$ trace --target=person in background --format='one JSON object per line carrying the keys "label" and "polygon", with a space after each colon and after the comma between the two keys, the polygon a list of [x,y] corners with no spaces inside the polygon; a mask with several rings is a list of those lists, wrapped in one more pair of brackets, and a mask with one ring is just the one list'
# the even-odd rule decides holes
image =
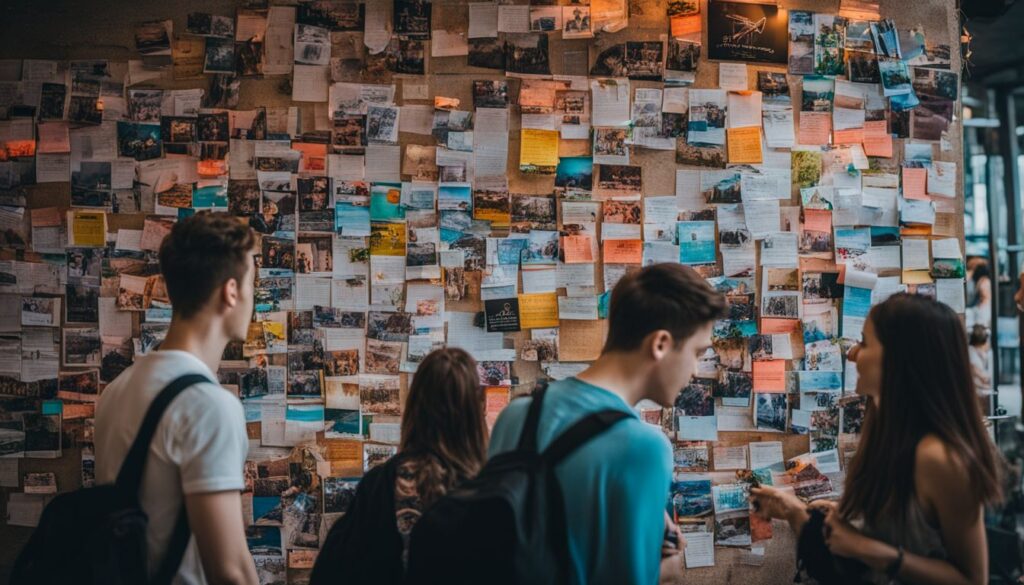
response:
{"label": "person in background", "polygon": [[958,314],[940,302],[919,296],[898,293],[872,309],[864,328],[862,342],[850,350],[849,358],[857,367],[857,393],[869,398],[858,450],[847,469],[845,490],[840,502],[814,502],[826,515],[819,534],[808,534],[803,527],[811,527],[809,508],[791,492],[769,487],[751,488],[754,507],[762,516],[788,520],[805,546],[805,539],[822,538],[832,556],[860,561],[871,583],[954,584],[988,584],[988,556],[982,507],[1002,498],[998,455],[985,429],[969,365],[966,337]]}
{"label": "person in background", "polygon": [[991,271],[987,260],[981,259],[974,267],[970,274],[970,280],[973,284],[974,294],[973,303],[968,305],[967,318],[968,326],[979,324],[989,327],[991,323],[991,309],[992,292]]}
{"label": "person in background", "polygon": [[158,350],[135,358],[135,362],[104,389],[95,412],[96,483],[113,483],[150,403],[165,386],[182,374],[201,373],[211,381],[190,386],[169,405],[154,435],[144,472],[140,500],[149,518],[147,541],[150,570],[160,566],[183,504],[193,536],[173,582],[180,585],[257,585],[257,573],[247,545],[240,492],[245,488],[243,469],[249,445],[243,408],[239,399],[218,384],[215,373],[228,342],[245,340],[253,310],[255,237],[251,229],[228,215],[202,212],[176,223],[160,247],[159,261],[173,309],[169,330]]}
{"label": "person in background", "polygon": [[986,395],[992,391],[990,331],[984,326],[976,323],[971,329],[969,339],[969,352],[971,369],[976,388],[980,395]]}
{"label": "person in background", "polygon": [[412,380],[403,410],[398,454],[385,463],[368,471],[360,481],[355,496],[345,514],[330,530],[312,572],[310,585],[369,584],[400,584],[403,580],[408,557],[409,535],[422,513],[449,490],[477,474],[486,460],[487,440],[484,388],[480,382],[476,361],[465,351],[456,347],[434,350],[421,362]]}
{"label": "person in background", "polygon": [[[683,265],[666,263],[650,266],[624,276],[613,289],[610,302],[607,337],[601,356],[579,375],[549,384],[538,423],[538,448],[542,451],[560,434],[588,414],[608,409],[623,410],[631,415],[575,450],[555,468],[555,474],[567,497],[565,503],[571,583],[593,585],[614,584],[653,585],[658,583],[663,556],[681,567],[677,546],[669,543],[680,538],[674,526],[665,520],[673,468],[671,443],[660,429],[641,421],[633,406],[644,399],[670,409],[695,371],[698,359],[710,347],[713,322],[724,314],[726,302],[697,272]],[[532,398],[515,399],[499,416],[493,431],[489,457],[516,449]]]}

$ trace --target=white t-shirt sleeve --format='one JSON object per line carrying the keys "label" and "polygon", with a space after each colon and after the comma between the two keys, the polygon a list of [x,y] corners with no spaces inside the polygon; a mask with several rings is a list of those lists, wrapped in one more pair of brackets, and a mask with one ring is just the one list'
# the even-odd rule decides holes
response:
{"label": "white t-shirt sleeve", "polygon": [[222,388],[210,385],[186,391],[178,400],[183,402],[183,408],[175,419],[175,424],[170,437],[168,453],[180,470],[183,491],[185,495],[245,489],[243,470],[248,448],[248,440],[243,406],[238,399]]}

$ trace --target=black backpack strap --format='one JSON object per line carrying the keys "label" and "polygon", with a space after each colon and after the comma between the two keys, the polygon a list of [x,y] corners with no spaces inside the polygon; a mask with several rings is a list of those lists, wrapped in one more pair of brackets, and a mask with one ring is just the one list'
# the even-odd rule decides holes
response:
{"label": "black backpack strap", "polygon": [[547,380],[538,379],[531,394],[532,400],[528,410],[526,418],[521,431],[517,450],[538,453],[537,438],[537,433],[542,405],[548,384]]}
{"label": "black backpack strap", "polygon": [[609,409],[587,415],[556,438],[545,450],[542,455],[546,463],[552,466],[556,465],[578,448],[588,441],[624,419],[632,417],[630,413],[621,410]]}
{"label": "black backpack strap", "polygon": [[136,437],[127,454],[116,479],[116,485],[127,494],[137,494],[140,488],[144,469],[150,445],[158,425],[165,411],[170,404],[182,391],[195,384],[204,382],[212,383],[207,376],[199,374],[186,374],[175,379],[162,390],[151,403],[145,415]]}
{"label": "black backpack strap", "polygon": [[[136,498],[139,491],[150,445],[160,420],[172,401],[186,389],[198,383],[212,383],[207,376],[199,374],[186,374],[175,379],[158,394],[147,410],[139,430],[120,469],[115,483],[122,492]],[[172,532],[167,551],[159,569],[149,584],[153,585],[169,585],[178,571],[191,536],[184,502]]]}

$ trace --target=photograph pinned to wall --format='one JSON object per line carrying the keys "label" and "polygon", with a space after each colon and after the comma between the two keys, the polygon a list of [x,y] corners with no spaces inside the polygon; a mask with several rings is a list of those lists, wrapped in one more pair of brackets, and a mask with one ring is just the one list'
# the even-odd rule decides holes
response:
{"label": "photograph pinned to wall", "polygon": [[919,67],[915,67],[913,71],[912,87],[919,97],[929,97],[950,100],[956,100],[959,86],[959,75],[954,72]]}
{"label": "photograph pinned to wall", "polygon": [[888,97],[910,94],[913,92],[912,83],[909,70],[905,62],[899,59],[891,59],[881,58],[878,63],[884,95]]}
{"label": "photograph pinned to wall", "polygon": [[189,34],[227,39],[233,39],[235,35],[235,22],[233,17],[216,15],[208,13],[200,13],[189,13],[187,17],[186,30]]}
{"label": "photograph pinned to wall", "polygon": [[626,43],[625,62],[628,78],[635,80],[662,81],[664,66],[664,44],[660,41],[651,41],[635,42],[631,41]]}
{"label": "photograph pinned to wall", "polygon": [[394,0],[394,34],[414,39],[429,40],[431,31],[432,3],[426,0]]}
{"label": "photograph pinned to wall", "polygon": [[718,90],[692,89],[689,93],[689,114],[686,140],[689,144],[725,146],[725,131],[727,116],[727,98],[725,90]]}
{"label": "photograph pinned to wall", "polygon": [[595,198],[603,198],[615,196],[628,196],[641,194],[643,185],[642,176],[642,167],[638,166],[602,164],[598,166],[597,184],[594,193]]}
{"label": "photograph pinned to wall", "polygon": [[600,77],[627,77],[628,71],[626,64],[626,44],[615,44],[601,51],[597,56],[593,66],[590,68],[589,75]]}
{"label": "photograph pinned to wall", "polygon": [[701,42],[691,42],[676,38],[669,38],[668,43],[668,52],[665,65],[665,85],[692,85],[696,78],[696,72],[701,52]]}
{"label": "photograph pinned to wall", "polygon": [[832,14],[815,13],[813,19],[815,31],[814,44],[814,72],[820,75],[841,75],[845,73],[844,54],[846,19],[842,17]]}
{"label": "photograph pinned to wall", "polygon": [[859,51],[853,51],[851,50],[847,52],[847,74],[850,81],[856,83],[881,83],[881,80],[878,63],[878,56],[871,52]]}
{"label": "photograph pinned to wall", "polygon": [[509,74],[534,75],[551,75],[548,47],[548,38],[546,34],[507,34],[505,40],[505,71]]}
{"label": "photograph pinned to wall", "polygon": [[627,145],[629,134],[629,129],[623,128],[606,128],[594,127],[594,133],[592,159],[595,164],[619,164],[624,165],[629,163],[629,149]]}
{"label": "photograph pinned to wall", "polygon": [[509,105],[509,91],[508,82],[504,80],[473,80],[473,102],[474,108],[507,108]]}
{"label": "photograph pinned to wall", "polygon": [[399,118],[399,108],[391,106],[382,106],[370,105],[367,110],[367,129],[366,136],[369,143],[377,143],[392,144],[397,143],[398,138]]}
{"label": "photograph pinned to wall", "polygon": [[768,104],[788,104],[791,102],[790,91],[787,78],[785,73],[765,71],[758,71],[758,90],[762,92],[763,103]]}
{"label": "photograph pinned to wall", "polygon": [[708,58],[719,60],[782,64],[787,63],[787,25],[786,12],[781,10],[774,4],[760,4],[711,0],[708,4]]}
{"label": "photograph pinned to wall", "polygon": [[141,89],[133,89],[128,91],[128,117],[130,121],[141,122],[157,123],[161,121],[161,102],[164,96],[163,90]]}
{"label": "photograph pinned to wall", "polygon": [[554,32],[562,29],[562,11],[561,7],[553,6],[530,6],[529,11],[529,28],[530,32]]}
{"label": "photograph pinned to wall", "polygon": [[330,30],[321,27],[303,24],[296,24],[294,34],[294,60],[295,64],[314,65],[329,65],[331,56]]}
{"label": "photograph pinned to wall", "polygon": [[136,50],[144,56],[171,56],[171,40],[173,24],[171,20],[145,22],[136,26],[134,34]]}
{"label": "photograph pinned to wall", "polygon": [[725,145],[703,144],[691,144],[686,139],[681,138],[676,141],[676,163],[684,165],[695,166],[708,168],[723,169],[726,167]]}
{"label": "photograph pinned to wall", "polygon": [[883,19],[883,20],[872,22],[870,26],[875,52],[881,57],[886,57],[892,59],[902,59],[902,54],[899,42],[899,36],[894,22],[890,19]]}
{"label": "photograph pinned to wall", "polygon": [[362,32],[365,25],[365,5],[361,3],[349,2],[336,2],[332,0],[315,0],[301,4],[297,7],[296,22],[327,28],[332,31],[339,32]]}
{"label": "photograph pinned to wall", "polygon": [[789,34],[788,53],[788,72],[795,75],[806,75],[814,72],[815,58],[815,36],[814,13],[805,11],[791,10],[789,14],[788,29]]}
{"label": "photograph pinned to wall", "polygon": [[809,76],[804,76],[801,95],[801,112],[822,112],[827,113],[832,111],[834,99],[834,81],[832,78],[820,75],[811,75]]}
{"label": "photograph pinned to wall", "polygon": [[758,429],[765,430],[782,432],[786,430],[787,412],[787,395],[784,393],[773,393],[761,392],[756,394],[756,410],[755,421]]}
{"label": "photograph pinned to wall", "polygon": [[922,97],[918,106],[912,111],[911,126],[911,137],[918,140],[935,141],[942,140],[952,121],[954,114],[955,105],[952,100],[937,98]]}
{"label": "photograph pinned to wall", "polygon": [[564,39],[569,39],[592,38],[594,34],[591,24],[590,6],[573,5],[575,6],[562,6],[562,35]]}
{"label": "photograph pinned to wall", "polygon": [[469,55],[467,61],[468,65],[488,69],[501,70],[505,69],[505,46],[503,42],[496,37],[492,38],[483,37],[485,38],[473,38],[469,39]]}
{"label": "photograph pinned to wall", "polygon": [[158,158],[162,155],[162,147],[161,128],[159,124],[149,124],[117,121],[117,135],[118,155],[133,158],[138,161],[143,161]]}
{"label": "photograph pinned to wall", "polygon": [[204,73],[209,74],[219,73],[222,74],[233,74],[235,71],[235,45],[233,41],[229,39],[220,39],[211,37],[206,39],[205,48],[204,69]]}

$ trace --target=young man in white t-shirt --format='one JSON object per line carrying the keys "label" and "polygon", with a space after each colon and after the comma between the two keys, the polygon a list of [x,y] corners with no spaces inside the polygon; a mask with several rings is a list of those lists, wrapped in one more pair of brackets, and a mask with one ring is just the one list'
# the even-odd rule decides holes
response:
{"label": "young man in white t-shirt", "polygon": [[147,538],[150,573],[155,572],[164,558],[183,503],[186,509],[192,536],[173,583],[177,585],[257,585],[258,579],[245,537],[240,490],[244,489],[243,469],[248,447],[243,408],[238,398],[216,383],[215,373],[228,342],[245,339],[253,308],[255,236],[249,227],[228,215],[201,213],[177,223],[161,245],[159,259],[174,313],[166,339],[157,351],[136,358],[135,363],[105,388],[97,405],[95,436],[97,482],[113,483],[139,428],[145,412],[156,395],[175,378],[192,372],[207,376],[212,382],[190,386],[170,404],[156,430],[147,458],[140,495],[141,506],[149,518]]}

